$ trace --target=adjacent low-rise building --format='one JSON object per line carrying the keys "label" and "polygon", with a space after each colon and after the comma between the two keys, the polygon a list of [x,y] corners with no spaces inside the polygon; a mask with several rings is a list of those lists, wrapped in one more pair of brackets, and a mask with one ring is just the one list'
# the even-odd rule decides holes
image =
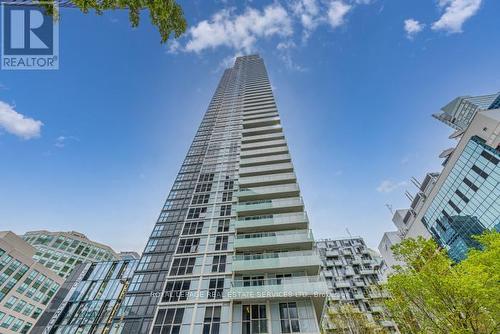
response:
{"label": "adjacent low-rise building", "polygon": [[120,259],[119,255],[109,246],[93,241],[88,238],[83,234],[75,231],[63,232],[52,232],[44,230],[31,231],[24,234],[22,238],[31,245],[36,248],[35,260],[56,273],[66,279],[75,266],[81,263],[117,260]]}
{"label": "adjacent low-rise building", "polygon": [[376,323],[387,333],[398,333],[395,323],[390,318],[383,305],[383,299],[389,297],[380,288],[383,278],[381,271],[382,260],[378,254],[368,248],[362,238],[358,237],[351,238],[318,240],[316,244],[322,263],[322,273],[326,280],[330,292],[327,303],[328,307],[324,313],[322,324],[325,333],[336,333],[339,329],[329,320],[328,311],[333,311],[338,305],[345,304],[353,305],[358,310],[366,315],[367,320]]}
{"label": "adjacent low-rise building", "polygon": [[0,234],[0,334],[28,333],[54,296],[56,292],[62,284],[64,279],[34,260],[36,249],[12,232],[3,230]]}

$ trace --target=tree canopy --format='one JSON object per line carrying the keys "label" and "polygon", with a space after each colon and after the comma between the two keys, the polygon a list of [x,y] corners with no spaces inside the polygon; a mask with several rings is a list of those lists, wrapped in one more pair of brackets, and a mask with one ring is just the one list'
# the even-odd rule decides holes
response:
{"label": "tree canopy", "polygon": [[439,248],[435,241],[421,238],[405,240],[394,248],[394,252],[399,260],[405,262],[406,266],[397,267],[395,273],[388,278],[387,288],[392,297],[384,302],[402,333],[435,333],[458,334],[475,333],[482,334],[500,332],[500,232],[488,232],[480,236],[476,237],[481,245],[480,249],[474,249],[470,250],[466,259],[456,264],[448,257],[445,251]]}
{"label": "tree canopy", "polygon": [[[91,10],[95,10],[99,15],[107,10],[126,9],[129,11],[129,17],[132,27],[138,27],[140,19],[140,11],[144,9],[148,9],[151,23],[157,27],[161,36],[161,43],[166,42],[172,34],[176,39],[187,29],[187,23],[182,8],[175,0],[71,0],[71,4],[80,9],[83,13],[87,13]],[[54,2],[58,4],[58,0],[52,0],[52,2],[43,1],[40,5],[45,8],[47,14],[58,18],[59,14],[55,9]]]}

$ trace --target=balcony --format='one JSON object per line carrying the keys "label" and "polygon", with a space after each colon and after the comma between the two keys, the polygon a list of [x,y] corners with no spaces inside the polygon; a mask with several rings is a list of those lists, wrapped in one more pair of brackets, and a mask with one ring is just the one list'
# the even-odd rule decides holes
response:
{"label": "balcony", "polygon": [[247,120],[243,121],[243,128],[246,129],[260,127],[264,126],[275,125],[280,123],[280,119],[277,115],[273,117],[269,117],[251,120]]}
{"label": "balcony", "polygon": [[336,257],[340,255],[338,250],[327,250],[326,253],[326,257]]}
{"label": "balcony", "polygon": [[277,113],[277,109],[276,106],[269,106],[265,108],[260,108],[256,110],[244,110],[243,115],[243,117],[248,117],[257,115],[266,114],[272,112]]}
{"label": "balcony", "polygon": [[240,187],[245,188],[255,187],[269,185],[273,185],[291,183],[296,182],[296,177],[295,173],[291,172],[289,173],[284,173],[265,175],[246,177],[240,177],[239,182]]}
{"label": "balcony", "polygon": [[247,137],[251,136],[267,134],[272,133],[282,132],[282,129],[280,125],[269,125],[271,126],[257,127],[258,128],[243,129],[242,132],[243,137]]}
{"label": "balcony", "polygon": [[270,140],[258,142],[243,144],[241,146],[241,150],[243,151],[247,151],[256,149],[260,149],[274,147],[285,146],[287,142],[283,139],[270,139]]}
{"label": "balcony", "polygon": [[269,164],[257,166],[247,167],[240,168],[239,173],[240,177],[244,177],[262,175],[272,174],[279,173],[293,172],[293,165],[289,162],[284,162],[286,163]]}
{"label": "balcony", "polygon": [[290,231],[266,232],[261,233],[241,234],[237,235],[234,241],[234,248],[238,251],[252,251],[275,250],[282,250],[291,249],[308,250],[312,249],[314,242],[313,233],[309,230],[292,230]]}
{"label": "balcony", "polygon": [[384,308],[381,306],[371,306],[370,308],[372,313],[382,313],[384,312]]}
{"label": "balcony", "polygon": [[304,207],[303,201],[299,196],[294,198],[276,199],[253,201],[245,202],[241,202],[237,204],[235,209],[239,217],[258,215],[273,214],[291,212],[298,212],[303,211]]}
{"label": "balcony", "polygon": [[269,140],[278,139],[283,139],[285,135],[281,132],[277,132],[279,133],[273,133],[258,135],[253,136],[244,138],[242,138],[242,144],[265,141]]}
{"label": "balcony", "polygon": [[277,154],[281,154],[288,153],[288,148],[285,144],[284,146],[274,147],[270,148],[258,149],[246,151],[241,151],[241,157],[242,159],[247,158],[259,157],[264,156],[268,156]]}
{"label": "balcony", "polygon": [[354,299],[357,300],[361,300],[365,298],[366,297],[362,294],[364,293],[354,293],[353,296]]}
{"label": "balcony", "polygon": [[266,112],[250,115],[244,115],[243,120],[244,122],[258,119],[263,118],[273,117],[277,117],[280,115],[275,111],[268,111],[270,112]]}
{"label": "balcony", "polygon": [[287,184],[281,185],[258,187],[250,188],[245,188],[241,189],[234,194],[238,199],[240,201],[249,201],[263,199],[271,199],[291,197],[297,197],[301,194],[298,186],[295,182],[291,184]]}
{"label": "balcony", "polygon": [[335,283],[335,287],[338,288],[349,288],[351,285],[349,281],[336,281]]}
{"label": "balcony", "polygon": [[276,300],[296,300],[300,298],[312,298],[318,319],[321,315],[325,299],[329,292],[328,288],[324,279],[320,276],[302,276],[298,277],[279,279],[265,279],[254,282],[254,285],[250,285],[248,281],[238,280],[233,281],[228,295],[231,299],[240,301],[253,302],[263,301],[271,299]]}
{"label": "balcony", "polygon": [[308,275],[317,275],[320,268],[321,262],[318,254],[314,251],[292,251],[290,252],[284,252],[242,255],[237,255],[233,256],[233,265],[232,270],[237,273],[266,272],[270,272],[274,273],[296,271],[307,272]]}
{"label": "balcony", "polygon": [[376,273],[373,269],[361,269],[360,272],[361,275],[372,275]]}
{"label": "balcony", "polygon": [[381,326],[386,327],[396,327],[396,325],[393,321],[389,320],[381,320],[380,323]]}
{"label": "balcony", "polygon": [[308,225],[308,218],[306,212],[301,212],[299,213],[293,213],[277,214],[252,217],[241,218],[235,222],[235,229],[240,233],[245,232],[272,231],[292,229],[306,229]]}
{"label": "balcony", "polygon": [[242,159],[240,161],[240,171],[242,167],[243,168],[254,166],[271,164],[282,163],[290,162],[291,158],[289,154],[281,154],[277,155],[267,156],[262,157],[258,157]]}
{"label": "balcony", "polygon": [[360,280],[355,280],[354,283],[355,286],[358,287],[365,287],[366,285],[364,281]]}

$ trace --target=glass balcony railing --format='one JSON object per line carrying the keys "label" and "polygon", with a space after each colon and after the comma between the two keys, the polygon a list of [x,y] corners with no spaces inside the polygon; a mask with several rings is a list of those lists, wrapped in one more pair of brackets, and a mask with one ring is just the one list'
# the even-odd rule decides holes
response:
{"label": "glass balcony railing", "polygon": [[308,251],[300,251],[280,252],[256,254],[237,255],[233,256],[233,272],[248,272],[252,271],[267,272],[275,272],[278,270],[288,268],[292,268],[292,270],[300,270],[312,274],[317,274],[321,265],[321,261],[317,252],[312,250]]}
{"label": "glass balcony railing", "polygon": [[293,245],[297,247],[303,246],[306,247],[311,247],[314,240],[313,233],[309,230],[292,230],[290,231],[266,232],[256,233],[238,234],[234,241],[234,245],[235,249],[242,248],[242,249],[249,248],[267,248],[271,249],[276,248],[280,248],[289,245]]}
{"label": "glass balcony railing", "polygon": [[237,279],[233,281],[229,294],[232,299],[239,300],[263,299],[274,298],[290,298],[311,297],[323,299],[328,295],[328,289],[326,283],[321,276],[299,276],[301,277],[281,278],[274,278],[250,281]]}
{"label": "glass balcony railing", "polygon": [[288,173],[283,173],[264,175],[244,177],[240,177],[239,181],[240,187],[249,187],[266,185],[281,184],[296,181],[296,175],[292,172]]}
{"label": "glass balcony railing", "polygon": [[247,168],[253,166],[257,166],[270,164],[277,163],[289,162],[291,161],[291,157],[288,153],[286,154],[280,154],[269,156],[251,158],[241,159],[240,162],[240,170],[243,168]]}
{"label": "glass balcony railing", "polygon": [[260,231],[285,229],[290,228],[306,228],[308,224],[308,215],[304,212],[299,212],[295,213],[271,214],[266,215],[250,216],[239,218],[235,223],[235,228],[238,232],[258,230]]}
{"label": "glass balcony railing", "polygon": [[292,195],[298,196],[300,191],[298,184],[292,183],[293,184],[288,184],[268,186],[248,188],[239,188],[241,189],[233,194],[241,200],[247,200],[253,198],[264,197],[269,196],[273,196],[279,197],[281,193],[285,197],[289,197]]}
{"label": "glass balcony railing", "polygon": [[276,213],[290,212],[294,212],[303,210],[303,202],[301,198],[298,197],[296,198],[277,199],[267,200],[251,201],[243,202],[239,203],[236,207],[236,211],[239,216],[255,215],[259,212]]}
{"label": "glass balcony railing", "polygon": [[241,177],[257,175],[278,173],[289,172],[293,172],[293,167],[292,163],[288,162],[283,163],[269,164],[256,166],[244,167],[240,168],[239,173]]}

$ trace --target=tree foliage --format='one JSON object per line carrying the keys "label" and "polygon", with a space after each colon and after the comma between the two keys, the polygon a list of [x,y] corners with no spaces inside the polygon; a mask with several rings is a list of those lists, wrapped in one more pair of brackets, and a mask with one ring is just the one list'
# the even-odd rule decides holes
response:
{"label": "tree foliage", "polygon": [[398,259],[404,262],[406,266],[396,268],[396,273],[388,278],[387,288],[392,297],[384,302],[402,333],[433,333],[460,334],[473,333],[482,334],[499,332],[500,304],[500,232],[489,232],[475,238],[482,244],[481,249],[470,250],[468,257],[461,262],[456,264],[449,258],[444,250],[438,248],[437,244],[432,240],[426,240],[422,238],[405,240],[393,249]]}
{"label": "tree foliage", "polygon": [[[140,19],[140,11],[144,9],[148,9],[151,23],[157,27],[161,36],[161,42],[166,42],[172,33],[176,39],[187,29],[187,23],[182,8],[175,0],[71,0],[71,3],[78,8],[85,14],[91,10],[95,10],[97,14],[102,14],[105,10],[128,9],[129,13],[129,17],[132,27],[138,27]],[[50,2],[44,1],[40,5],[45,8],[46,13],[57,19],[59,15],[54,6],[54,1],[57,3],[58,0],[50,0]]]}
{"label": "tree foliage", "polygon": [[367,316],[363,313],[354,305],[347,303],[337,303],[329,308],[327,311],[327,323],[330,325],[323,323],[324,333],[346,334],[375,334],[386,333],[380,326],[369,320]]}

